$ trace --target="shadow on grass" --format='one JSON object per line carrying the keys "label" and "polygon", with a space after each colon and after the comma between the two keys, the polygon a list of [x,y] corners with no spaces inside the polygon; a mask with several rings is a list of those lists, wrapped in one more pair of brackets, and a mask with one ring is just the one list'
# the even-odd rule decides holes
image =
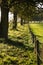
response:
{"label": "shadow on grass", "polygon": [[5,40],[7,41],[3,40],[0,40],[0,45],[2,43],[10,45],[15,46],[22,49],[32,51],[35,49],[33,47],[27,46],[24,44],[24,42],[15,41],[10,39]]}
{"label": "shadow on grass", "polygon": [[38,37],[42,37],[43,39],[43,36],[39,35],[35,35]]}
{"label": "shadow on grass", "polygon": [[25,48],[25,46],[22,42],[16,41],[15,41],[8,39],[7,42],[10,46],[11,45],[22,48]]}
{"label": "shadow on grass", "polygon": [[14,41],[10,39],[8,39],[7,42],[8,45],[12,45],[25,50],[29,50],[33,51],[35,49],[33,47],[27,46],[22,42],[16,41]]}

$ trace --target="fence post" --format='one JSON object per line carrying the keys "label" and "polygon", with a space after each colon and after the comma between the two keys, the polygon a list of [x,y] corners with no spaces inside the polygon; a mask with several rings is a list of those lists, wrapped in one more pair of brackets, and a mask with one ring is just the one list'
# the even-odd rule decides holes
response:
{"label": "fence post", "polygon": [[36,47],[37,59],[37,65],[40,65],[40,57],[39,59],[40,54],[39,45],[39,41],[37,39],[36,41],[35,45],[36,43]]}
{"label": "fence post", "polygon": [[36,37],[31,30],[30,26],[29,28],[30,32],[32,36],[32,40],[34,44],[35,43],[36,52],[37,56],[37,65],[40,65],[40,60],[39,55],[40,57],[40,51],[39,46],[40,42],[38,41]]}
{"label": "fence post", "polygon": [[34,40],[35,36],[31,30],[30,26],[29,28],[32,38],[32,43],[34,43]]}
{"label": "fence post", "polygon": [[32,32],[32,34],[33,44],[35,41],[35,36]]}

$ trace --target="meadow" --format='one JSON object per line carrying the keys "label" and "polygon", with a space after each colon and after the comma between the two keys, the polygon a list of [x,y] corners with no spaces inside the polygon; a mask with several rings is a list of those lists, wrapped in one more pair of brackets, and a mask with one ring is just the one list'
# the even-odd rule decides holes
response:
{"label": "meadow", "polygon": [[[30,24],[30,27],[33,33],[36,37],[36,38],[39,42],[40,43],[39,46],[40,52],[40,56],[39,56],[42,61],[43,62],[43,23],[32,23],[34,24]],[[42,64],[43,65],[43,63]]]}
{"label": "meadow", "polygon": [[39,24],[32,23],[34,24],[30,24],[30,26],[32,30],[32,32],[36,35],[38,40],[42,43],[43,43],[43,23],[37,23]]}
{"label": "meadow", "polygon": [[[34,51],[35,44],[32,43],[32,38],[28,27],[28,24],[25,24],[21,26],[20,23],[18,25],[16,30],[15,29],[14,30],[12,29],[12,23],[9,24],[9,30],[8,30],[8,41],[6,42],[3,41],[3,42],[0,42],[0,65],[37,65],[37,57]],[[39,24],[35,24],[35,25],[34,24],[30,24],[31,28],[34,34],[38,35],[38,36],[40,35],[41,37],[43,33],[41,34],[41,31],[43,32],[42,27],[43,27],[43,25],[40,24],[40,25]],[[40,29],[39,29],[40,28]],[[41,30],[41,31],[40,31]],[[39,33],[38,33],[39,32]],[[42,40],[43,41],[43,40]],[[42,64],[43,65],[43,64]]]}

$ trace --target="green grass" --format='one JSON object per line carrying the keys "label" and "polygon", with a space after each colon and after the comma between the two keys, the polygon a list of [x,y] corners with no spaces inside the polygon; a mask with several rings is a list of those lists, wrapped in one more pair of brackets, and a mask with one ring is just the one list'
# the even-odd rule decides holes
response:
{"label": "green grass", "polygon": [[36,36],[38,40],[42,43],[43,43],[43,22],[42,24],[38,23],[40,24],[30,24],[30,26],[33,32]]}
{"label": "green grass", "polygon": [[[43,58],[43,50],[42,52],[43,48],[43,23],[41,24],[42,23],[37,24],[33,23],[35,24],[30,24],[31,29],[34,34],[35,36],[36,34],[36,37],[39,41],[40,42],[39,46],[41,53],[40,51],[40,56],[42,60]],[[43,65],[43,64],[42,63],[42,65]]]}
{"label": "green grass", "polygon": [[34,44],[32,44],[31,36],[29,32],[28,25],[27,24],[22,26],[19,24],[18,25],[16,30],[12,30],[11,26],[9,29],[9,34],[8,35],[9,39],[8,42],[4,42],[4,40],[1,44],[0,42],[0,65],[36,65],[36,54],[34,52]]}

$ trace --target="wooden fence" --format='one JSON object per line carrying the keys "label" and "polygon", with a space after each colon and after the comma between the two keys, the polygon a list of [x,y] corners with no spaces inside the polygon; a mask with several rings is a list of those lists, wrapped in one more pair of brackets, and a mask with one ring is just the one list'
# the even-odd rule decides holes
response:
{"label": "wooden fence", "polygon": [[43,63],[43,60],[40,56],[40,51],[39,44],[40,44],[39,40],[38,40],[36,35],[32,32],[30,25],[29,27],[30,33],[32,37],[32,43],[36,44],[35,45],[35,50],[37,58],[37,65],[41,65],[39,64]]}

